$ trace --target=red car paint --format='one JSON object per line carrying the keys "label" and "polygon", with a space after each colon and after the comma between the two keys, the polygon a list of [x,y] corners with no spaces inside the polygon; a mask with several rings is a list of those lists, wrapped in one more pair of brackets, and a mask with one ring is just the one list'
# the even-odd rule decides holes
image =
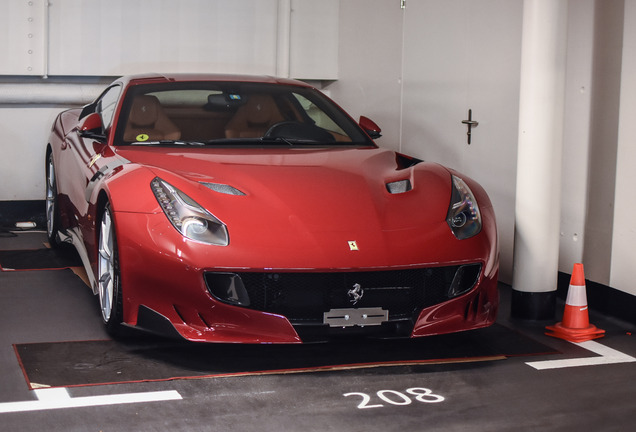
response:
{"label": "red car paint", "polygon": [[[460,331],[488,326],[494,322],[497,310],[498,245],[494,211],[486,193],[475,181],[437,164],[423,161],[406,167],[404,156],[378,147],[356,126],[366,140],[358,145],[169,146],[126,145],[115,131],[125,120],[126,95],[137,86],[162,83],[201,82],[265,83],[309,89],[305,83],[270,78],[235,76],[178,75],[125,77],[116,82],[122,88],[113,113],[113,123],[103,131],[104,138],[79,135],[81,129],[93,130],[96,116],[81,116],[82,109],[65,110],[55,121],[48,146],[55,167],[60,234],[70,234],[83,259],[95,291],[100,213],[107,201],[112,211],[117,239],[124,325],[146,327],[139,322],[139,310],[149,311],[170,325],[180,337],[196,342],[302,343],[297,327],[284,315],[223,302],[211,295],[204,278],[205,272],[268,274],[374,272],[403,269],[422,269],[469,264],[482,264],[475,284],[465,293],[418,310],[408,332],[412,337]],[[149,185],[158,176],[210,212],[228,228],[229,246],[206,244],[186,238],[172,226]],[[473,193],[481,213],[480,233],[461,241],[454,236],[446,219],[452,194],[451,175],[461,177]],[[230,185],[244,194],[232,195],[211,191],[203,182]],[[389,193],[386,184],[409,179],[412,189],[403,193]],[[340,329],[331,327],[330,334],[337,334]]]}

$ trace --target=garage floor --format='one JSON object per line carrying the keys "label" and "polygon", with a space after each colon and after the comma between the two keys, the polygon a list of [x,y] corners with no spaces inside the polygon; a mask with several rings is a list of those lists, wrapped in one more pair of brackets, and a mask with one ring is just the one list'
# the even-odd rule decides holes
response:
{"label": "garage floor", "polygon": [[[636,417],[636,330],[633,325],[591,313],[591,322],[607,331],[604,338],[578,345],[543,335],[544,323],[522,323],[509,320],[510,286],[500,285],[502,305],[498,323],[487,330],[394,343],[369,341],[283,347],[176,344],[162,339],[140,339],[134,335],[123,341],[111,341],[102,328],[96,300],[79,277],[69,270],[0,271],[0,431],[279,431],[535,431],[631,431]],[[0,250],[41,249],[46,237],[42,232],[12,234],[0,231]]]}

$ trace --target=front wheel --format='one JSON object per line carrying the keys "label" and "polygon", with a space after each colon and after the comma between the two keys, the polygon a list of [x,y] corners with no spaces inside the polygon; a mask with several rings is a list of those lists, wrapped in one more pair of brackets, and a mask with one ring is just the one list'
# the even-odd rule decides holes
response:
{"label": "front wheel", "polygon": [[121,285],[117,244],[113,214],[108,203],[102,213],[99,225],[98,254],[98,261],[97,265],[98,275],[98,293],[102,318],[108,332],[112,335],[118,334],[123,317],[123,313]]}

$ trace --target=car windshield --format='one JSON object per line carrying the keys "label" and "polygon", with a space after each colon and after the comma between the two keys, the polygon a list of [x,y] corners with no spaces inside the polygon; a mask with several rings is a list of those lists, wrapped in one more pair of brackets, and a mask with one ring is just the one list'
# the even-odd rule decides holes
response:
{"label": "car windshield", "polygon": [[176,83],[133,85],[126,95],[117,127],[115,143],[121,145],[152,146],[214,145],[219,146],[271,146],[324,145],[373,146],[373,142],[365,135],[355,122],[319,91],[301,86],[263,83],[213,82],[196,82]]}

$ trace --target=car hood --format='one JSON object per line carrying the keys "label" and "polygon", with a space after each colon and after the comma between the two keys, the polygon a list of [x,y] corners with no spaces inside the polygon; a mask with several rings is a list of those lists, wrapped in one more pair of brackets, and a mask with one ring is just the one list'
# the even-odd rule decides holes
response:
{"label": "car hood", "polygon": [[[255,249],[260,242],[263,249],[304,247],[321,249],[327,252],[336,244],[350,247],[371,247],[378,252],[390,253],[391,245],[398,247],[400,237],[406,242],[417,237],[451,233],[445,222],[451,192],[450,173],[438,164],[422,162],[409,167],[404,158],[395,152],[379,148],[281,149],[179,149],[157,148],[119,149],[118,154],[133,163],[145,166],[199,203],[227,225],[233,245],[245,244]],[[410,182],[412,190],[402,193],[390,193],[386,184],[404,180]],[[240,191],[245,195],[231,195],[210,189],[204,183],[227,185]]]}

